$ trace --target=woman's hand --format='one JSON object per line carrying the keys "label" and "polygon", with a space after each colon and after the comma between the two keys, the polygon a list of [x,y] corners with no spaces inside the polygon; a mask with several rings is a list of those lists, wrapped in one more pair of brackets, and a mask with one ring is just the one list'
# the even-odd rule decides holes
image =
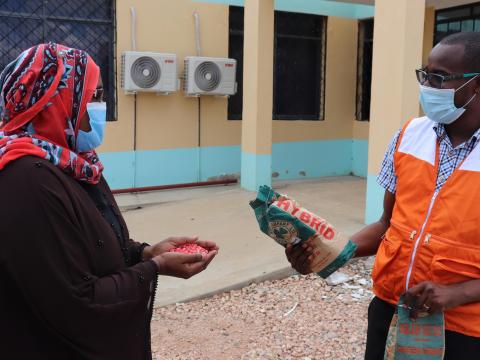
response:
{"label": "woman's hand", "polygon": [[[142,260],[153,260],[157,265],[160,276],[161,275],[177,277],[187,279],[205,270],[213,259],[217,254],[219,249],[215,243],[210,241],[199,241],[197,237],[171,237],[154,245],[145,247],[142,254]],[[169,252],[169,251],[186,244],[196,244],[206,249],[208,253],[204,255],[200,254],[185,254]]]}
{"label": "woman's hand", "polygon": [[209,253],[215,251],[218,253],[219,248],[214,242],[210,241],[199,241],[197,237],[170,237],[154,245],[145,247],[142,254],[142,260],[148,260],[152,259],[157,256],[168,252],[173,249],[181,246],[185,244],[196,244],[206,249]]}
{"label": "woman's hand", "polygon": [[170,276],[187,279],[201,272],[206,269],[217,253],[217,250],[214,250],[205,255],[199,254],[184,254],[180,253],[166,252],[151,259],[157,264],[159,275]]}

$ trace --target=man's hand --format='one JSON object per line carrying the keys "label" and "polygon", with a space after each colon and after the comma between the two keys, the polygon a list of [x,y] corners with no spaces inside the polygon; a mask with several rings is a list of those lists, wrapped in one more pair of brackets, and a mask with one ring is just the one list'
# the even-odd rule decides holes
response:
{"label": "man's hand", "polygon": [[177,277],[187,279],[201,272],[206,269],[217,253],[217,250],[211,250],[207,255],[197,254],[186,254],[165,252],[152,258],[153,261],[157,264],[159,273],[161,275]]}
{"label": "man's hand", "polygon": [[299,273],[304,275],[312,273],[311,267],[312,261],[314,257],[313,254],[313,248],[308,242],[293,246],[290,244],[287,245],[285,252],[288,260],[293,268]]}
{"label": "man's hand", "polygon": [[171,237],[154,245],[145,247],[142,254],[142,260],[149,260],[159,255],[161,255],[173,249],[181,246],[185,244],[192,244],[194,243],[204,248],[209,251],[209,253],[214,251],[218,252],[219,248],[214,242],[208,241],[199,241],[197,237]]}
{"label": "man's hand", "polygon": [[419,284],[409,289],[405,295],[405,305],[411,309],[410,316],[412,319],[416,319],[420,313],[427,313],[432,314],[444,312],[444,311],[462,304],[462,294],[459,290],[457,285],[441,285],[426,281]]}

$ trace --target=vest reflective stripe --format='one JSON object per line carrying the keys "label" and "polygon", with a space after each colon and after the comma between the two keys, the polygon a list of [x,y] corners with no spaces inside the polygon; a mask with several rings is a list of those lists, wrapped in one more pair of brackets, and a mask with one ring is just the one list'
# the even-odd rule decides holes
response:
{"label": "vest reflective stripe", "polygon": [[[374,281],[374,291],[377,296],[393,304],[397,303],[399,298],[406,290],[406,282],[409,277],[409,288],[425,280],[440,284],[452,284],[480,278],[480,146],[476,147],[460,166],[453,173],[438,193],[435,192],[436,180],[438,169],[437,160],[439,149],[433,122],[427,118],[416,118],[406,124],[401,133],[394,157],[394,166],[398,178],[396,198],[390,226],[379,248],[372,276]],[[471,336],[480,337],[480,303],[475,303],[448,310],[445,315],[447,329]]]}
{"label": "vest reflective stripe", "polygon": [[435,162],[436,148],[436,141],[437,137],[433,128],[434,122],[425,117],[414,119],[412,120],[407,128],[404,132],[399,146],[398,151],[402,153],[409,154],[419,159],[427,162],[434,166]]}
{"label": "vest reflective stripe", "polygon": [[470,155],[461,165],[459,169],[462,170],[479,172],[480,170],[480,147],[476,146],[472,151]]}

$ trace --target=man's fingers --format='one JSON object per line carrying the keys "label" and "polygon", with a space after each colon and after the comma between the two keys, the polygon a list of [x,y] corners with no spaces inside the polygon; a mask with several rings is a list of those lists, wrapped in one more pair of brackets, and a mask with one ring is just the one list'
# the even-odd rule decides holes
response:
{"label": "man's fingers", "polygon": [[426,284],[427,283],[423,282],[411,288],[406,292],[405,297],[405,304],[410,307],[415,307],[417,303],[417,299],[421,293],[423,293]]}
{"label": "man's fingers", "polygon": [[425,312],[429,311],[424,307],[425,302],[426,302],[429,295],[426,290],[430,284],[427,282],[423,282],[418,284],[407,291],[405,295],[405,303],[410,309],[410,317],[415,320],[421,312]]}
{"label": "man's fingers", "polygon": [[423,291],[422,293],[418,295],[416,303],[416,307],[419,311],[420,312],[427,312],[429,309],[428,305],[426,303],[429,296],[428,292],[427,291]]}
{"label": "man's fingers", "polygon": [[311,260],[313,260],[313,255],[310,255],[304,262],[299,270],[300,270],[299,272],[304,275],[308,274],[312,272],[311,265]]}
{"label": "man's fingers", "polygon": [[289,261],[293,264],[298,262],[298,259],[304,252],[302,248],[296,245],[290,254],[289,259]]}
{"label": "man's fingers", "polygon": [[297,264],[299,267],[303,267],[307,265],[307,266],[309,265],[309,261],[308,260],[312,253],[305,251],[300,254],[300,255],[297,259]]}

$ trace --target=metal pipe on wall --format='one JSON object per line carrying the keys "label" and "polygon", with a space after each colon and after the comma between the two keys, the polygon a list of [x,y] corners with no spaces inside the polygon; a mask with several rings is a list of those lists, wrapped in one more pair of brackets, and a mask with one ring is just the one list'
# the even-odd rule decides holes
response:
{"label": "metal pipe on wall", "polygon": [[167,185],[146,187],[137,188],[123,189],[113,190],[112,193],[115,194],[136,193],[154,191],[167,190],[199,187],[212,186],[227,185],[236,184],[239,182],[235,179],[228,180],[223,180],[202,182],[188,183]]}

